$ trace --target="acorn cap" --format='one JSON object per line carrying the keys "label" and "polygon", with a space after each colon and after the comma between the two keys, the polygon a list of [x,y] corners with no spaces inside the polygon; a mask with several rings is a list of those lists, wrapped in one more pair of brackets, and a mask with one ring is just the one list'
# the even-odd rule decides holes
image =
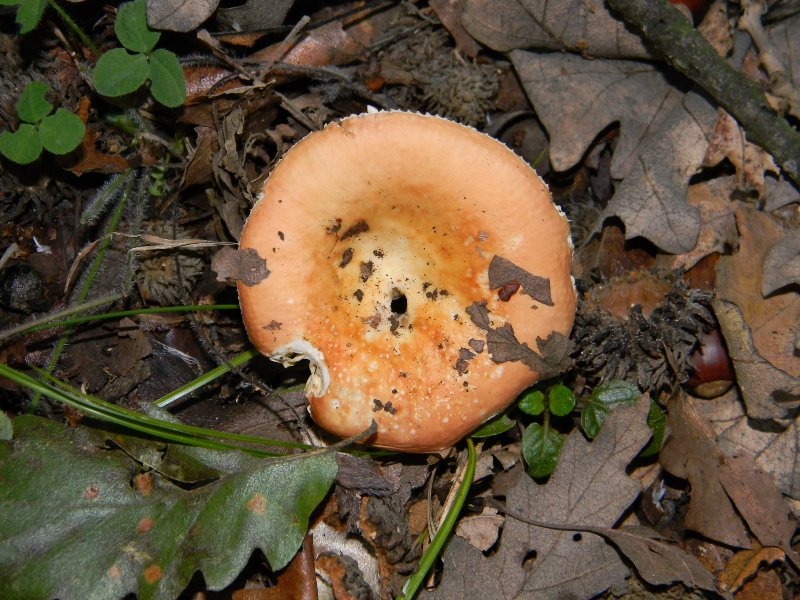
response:
{"label": "acorn cap", "polygon": [[544,183],[529,166],[501,143],[472,129],[438,117],[400,112],[380,112],[350,117],[307,136],[288,152],[268,177],[262,197],[250,214],[240,241],[240,250],[265,260],[269,275],[238,284],[241,308],[249,337],[261,353],[286,365],[308,358],[312,372],[305,389],[313,419],[323,428],[343,438],[362,432],[375,420],[379,429],[370,444],[414,453],[445,449],[506,407],[540,375],[521,359],[552,333],[569,334],[577,302],[570,270],[572,251],[567,220],[553,202]]}

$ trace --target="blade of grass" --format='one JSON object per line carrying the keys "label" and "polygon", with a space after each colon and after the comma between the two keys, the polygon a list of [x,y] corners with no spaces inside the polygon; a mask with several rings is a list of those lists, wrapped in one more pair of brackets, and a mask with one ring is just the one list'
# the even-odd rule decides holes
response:
{"label": "blade of grass", "polygon": [[476,459],[476,452],[472,439],[467,437],[467,445],[468,455],[463,478],[455,499],[443,522],[422,557],[416,569],[407,581],[403,588],[403,594],[397,600],[411,600],[414,596],[441,552],[453,529],[467,497],[475,475]]}

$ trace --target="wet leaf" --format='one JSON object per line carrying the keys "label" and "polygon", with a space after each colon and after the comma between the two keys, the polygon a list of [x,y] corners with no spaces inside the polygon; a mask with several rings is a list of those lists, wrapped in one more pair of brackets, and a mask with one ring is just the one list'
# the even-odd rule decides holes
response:
{"label": "wet leaf", "polygon": [[479,427],[477,430],[470,434],[470,437],[475,438],[483,438],[490,437],[501,434],[509,430],[515,426],[516,422],[504,414],[502,414]]}
{"label": "wet leaf", "polygon": [[606,418],[617,405],[632,405],[641,396],[641,392],[634,384],[621,380],[612,380],[593,389],[590,397],[586,400],[586,404],[581,413],[581,427],[586,435],[591,439],[597,437]]}
{"label": "wet leaf", "polygon": [[540,390],[532,390],[525,393],[519,401],[518,405],[521,411],[532,416],[536,416],[545,411],[545,400],[544,393]]}
{"label": "wet leaf", "polygon": [[545,427],[538,423],[533,423],[524,430],[522,441],[522,454],[528,466],[527,473],[534,478],[548,477],[554,471],[563,445],[566,437],[549,427]]}
{"label": "wet leaf", "polygon": [[194,456],[217,470],[216,480],[186,491],[152,470],[135,479],[140,467],[127,454],[107,448],[105,433],[85,427],[71,429],[45,419],[25,415],[14,420],[15,441],[0,443],[0,477],[4,482],[0,492],[0,586],[10,598],[70,598],[123,597],[132,593],[143,599],[176,597],[198,569],[210,589],[218,590],[232,582],[256,548],[261,548],[274,570],[287,564],[303,541],[310,513],[326,494],[336,473],[335,453],[266,461],[231,452],[194,451]]}

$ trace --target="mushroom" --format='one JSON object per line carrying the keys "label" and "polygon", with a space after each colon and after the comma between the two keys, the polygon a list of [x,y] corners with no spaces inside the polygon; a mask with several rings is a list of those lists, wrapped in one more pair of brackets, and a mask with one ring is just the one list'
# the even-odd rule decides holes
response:
{"label": "mushroom", "polygon": [[540,376],[528,360],[538,341],[556,332],[567,335],[572,326],[577,298],[570,272],[572,249],[567,220],[554,204],[544,183],[528,165],[501,143],[471,128],[431,115],[389,111],[348,117],[306,137],[289,150],[269,176],[260,199],[249,216],[240,241],[240,256],[258,276],[238,282],[241,308],[248,335],[260,352],[285,365],[308,359],[311,373],[305,389],[312,418],[323,428],[341,437],[355,435],[377,422],[377,433],[368,441],[375,446],[411,452],[428,452],[447,448],[508,405]]}

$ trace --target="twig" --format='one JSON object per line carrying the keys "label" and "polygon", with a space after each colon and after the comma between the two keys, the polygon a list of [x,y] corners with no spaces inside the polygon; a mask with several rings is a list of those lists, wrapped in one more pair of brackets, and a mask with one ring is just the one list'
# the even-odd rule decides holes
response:
{"label": "twig", "polygon": [[772,110],[761,86],[748,79],[719,56],[716,52],[694,28],[681,12],[663,0],[607,0],[609,6],[627,22],[637,28],[649,44],[656,49],[671,66],[701,87],[736,119],[745,131],[747,138],[771,154],[790,178],[800,185],[800,133],[793,129],[785,119]]}

